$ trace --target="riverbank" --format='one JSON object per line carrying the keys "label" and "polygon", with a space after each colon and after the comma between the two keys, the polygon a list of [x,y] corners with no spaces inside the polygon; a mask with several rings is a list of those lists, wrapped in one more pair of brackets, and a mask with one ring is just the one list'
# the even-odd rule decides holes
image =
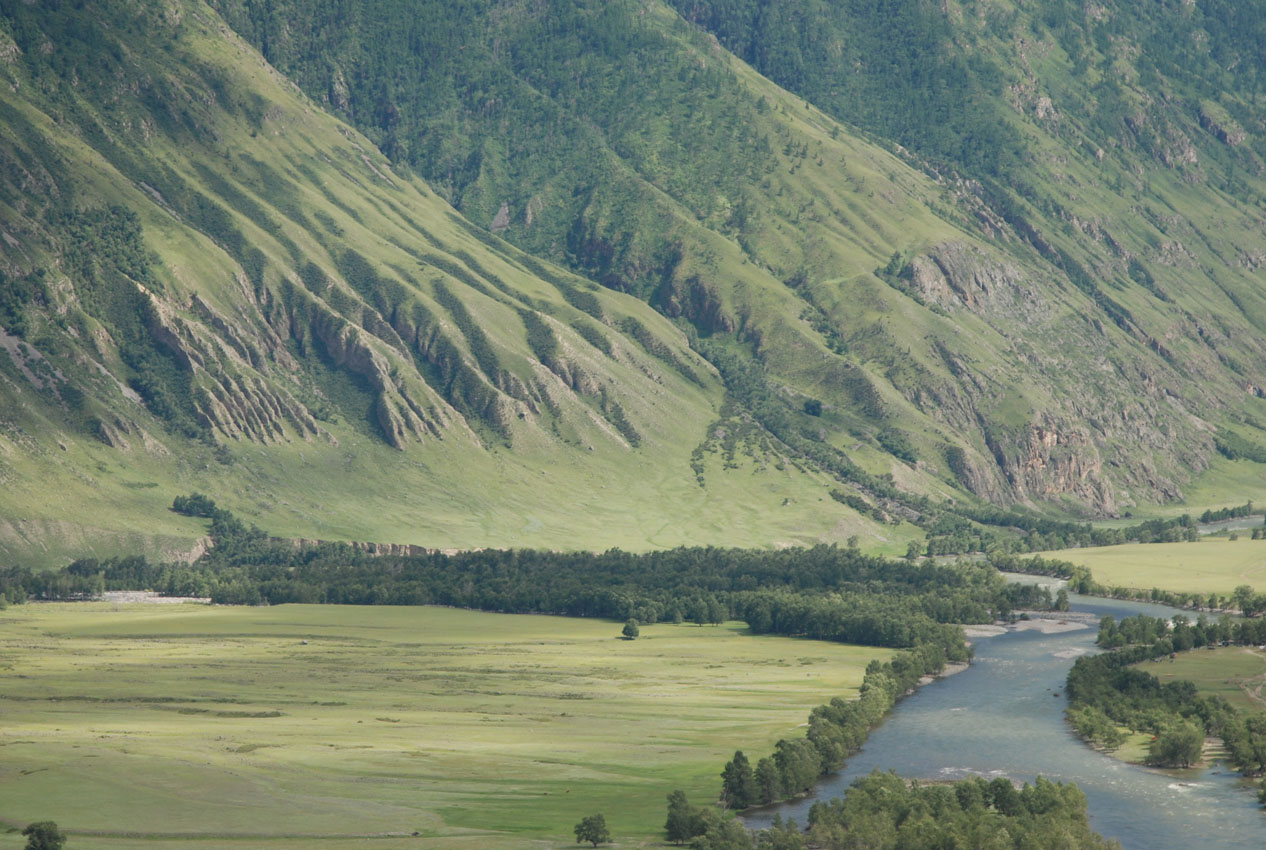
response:
{"label": "riverbank", "polygon": [[917,686],[922,687],[937,681],[966,671],[970,666],[970,662],[948,662],[939,673],[926,675],[920,678]]}
{"label": "riverbank", "polygon": [[[1239,777],[1222,767],[1193,771],[1182,777],[1129,765],[1089,749],[1071,734],[1064,717],[1064,682],[1073,657],[1096,652],[1093,630],[1082,629],[1049,634],[994,625],[969,629],[990,634],[973,640],[975,656],[968,670],[935,683],[902,700],[840,772],[824,780],[812,795],[789,805],[743,815],[748,827],[767,827],[775,814],[804,826],[811,806],[837,798],[856,780],[876,770],[926,782],[954,780],[971,776],[1033,783],[1039,775],[1055,781],[1075,783],[1086,795],[1092,828],[1131,850],[1199,846],[1217,850],[1260,850],[1266,823],[1252,794],[1245,791]],[[1071,594],[1072,614],[1091,624],[1106,614],[1119,620],[1138,613],[1168,617],[1180,612],[1158,606],[1087,598]]]}

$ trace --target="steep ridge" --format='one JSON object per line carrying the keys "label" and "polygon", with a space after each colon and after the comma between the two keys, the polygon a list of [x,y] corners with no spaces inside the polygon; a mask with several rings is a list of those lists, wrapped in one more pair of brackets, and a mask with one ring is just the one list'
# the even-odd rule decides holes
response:
{"label": "steep ridge", "polygon": [[[0,166],[4,357],[0,355],[0,473],[5,483],[0,554],[54,561],[86,548],[176,554],[202,535],[201,528],[165,511],[175,493],[205,489],[281,534],[431,545],[670,545],[691,539],[804,540],[877,528],[826,497],[823,476],[774,468],[713,469],[710,488],[700,487],[688,458],[720,411],[722,387],[714,369],[690,349],[684,335],[643,303],[540,261],[466,222],[419,180],[393,167],[371,143],[317,108],[200,4],[142,2],[50,9],[0,3]],[[782,503],[787,517],[748,528],[750,518]]]}
{"label": "steep ridge", "polygon": [[[444,3],[349,3],[332,10],[304,0],[268,4],[219,0],[214,4],[283,71],[425,176],[470,219],[523,246],[692,323],[699,334],[757,361],[793,416],[799,400],[824,402],[822,418],[794,423],[869,468],[924,493],[962,487],[986,499],[1113,514],[1140,503],[1173,501],[1212,461],[1218,429],[1242,430],[1251,446],[1260,446],[1260,279],[1249,258],[1261,226],[1261,176],[1246,113],[1206,103],[1182,125],[1166,118],[1127,138],[1097,131],[1110,108],[1085,109],[1097,72],[1107,87],[1144,53],[1129,34],[1146,29],[1128,11],[1072,12],[1022,4],[901,2],[887,12],[867,3],[655,2],[465,3],[457,16]],[[1184,152],[1204,142],[1246,191],[1230,195]],[[1220,249],[1181,233],[1208,216],[1226,227]],[[1099,35],[1067,35],[1059,16],[1116,22]],[[728,46],[826,111],[786,94],[727,52]],[[1099,42],[1115,46],[1088,72],[1082,67]],[[1176,111],[1153,80],[1153,112]]]}

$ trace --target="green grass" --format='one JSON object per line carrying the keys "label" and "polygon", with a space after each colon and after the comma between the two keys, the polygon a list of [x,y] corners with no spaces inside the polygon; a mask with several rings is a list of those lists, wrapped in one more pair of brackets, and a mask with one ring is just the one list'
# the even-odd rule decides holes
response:
{"label": "green grass", "polygon": [[1105,585],[1144,589],[1157,588],[1173,592],[1230,594],[1239,584],[1266,588],[1266,541],[1255,541],[1243,536],[1234,541],[1223,538],[1210,538],[1191,543],[1135,544],[1096,548],[1060,550],[1042,553],[1043,557],[1058,558],[1088,567],[1095,581]]}
{"label": "green grass", "polygon": [[1126,739],[1122,745],[1109,753],[1116,759],[1132,764],[1145,764],[1149,750],[1149,745],[1153,737],[1149,732],[1131,732],[1125,727],[1116,727],[1122,732],[1126,734]]}
{"label": "green grass", "polygon": [[[698,804],[716,799],[722,764],[739,748],[759,758],[781,737],[801,735],[810,707],[856,691],[868,660],[891,654],[877,649],[745,634],[736,622],[717,627],[650,625],[635,642],[619,639],[620,625],[603,621],[480,613],[441,608],[124,606],[87,603],[16,606],[1,614],[0,819],[12,823],[51,819],[103,848],[209,846],[232,848],[310,846],[512,847],[570,845],[570,827],[587,813],[604,812],[616,838],[623,844],[654,842],[662,825],[666,793],[680,787]],[[377,837],[417,830],[424,842]],[[16,837],[0,835],[0,847],[18,846]]]}
{"label": "green grass", "polygon": [[1181,505],[1169,506],[1159,513],[1166,515],[1176,515],[1186,512],[1198,517],[1205,509],[1215,509],[1243,504],[1247,501],[1266,505],[1266,469],[1260,464],[1244,459],[1232,461],[1215,454],[1209,469],[1198,477],[1185,491],[1185,500]]}
{"label": "green grass", "polygon": [[1261,695],[1261,688],[1266,679],[1266,653],[1253,648],[1233,646],[1180,652],[1172,663],[1168,658],[1137,664],[1138,668],[1154,675],[1163,683],[1178,680],[1189,680],[1195,683],[1201,692],[1215,694],[1223,697],[1239,710],[1260,710],[1266,707],[1266,700]]}

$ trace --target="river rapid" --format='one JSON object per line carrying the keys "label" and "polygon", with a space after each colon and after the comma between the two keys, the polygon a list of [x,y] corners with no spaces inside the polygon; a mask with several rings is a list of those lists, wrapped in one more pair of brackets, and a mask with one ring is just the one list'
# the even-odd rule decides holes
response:
{"label": "river rapid", "polygon": [[1266,845],[1266,815],[1235,772],[1221,763],[1199,770],[1161,771],[1125,764],[1089,748],[1074,736],[1063,717],[1065,676],[1076,656],[1095,651],[1098,618],[1108,613],[1119,619],[1140,613],[1168,617],[1181,612],[1164,606],[1071,596],[1073,620],[1079,614],[1092,627],[1052,634],[1031,630],[971,639],[976,653],[970,669],[923,687],[900,703],[840,772],[822,781],[811,797],[753,812],[744,819],[750,828],[764,828],[776,812],[805,826],[812,803],[842,795],[853,780],[874,770],[893,770],[905,777],[944,780],[977,775],[987,778],[1002,776],[1031,783],[1038,774],[1057,781],[1075,782],[1086,795],[1091,826],[1106,837],[1117,839],[1128,850],[1162,850],[1166,848],[1261,848]]}

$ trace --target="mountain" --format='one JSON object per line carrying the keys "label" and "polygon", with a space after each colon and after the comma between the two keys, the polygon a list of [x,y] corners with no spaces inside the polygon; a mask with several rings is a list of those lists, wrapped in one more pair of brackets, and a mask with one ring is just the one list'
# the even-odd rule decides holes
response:
{"label": "mountain", "polygon": [[765,546],[862,536],[878,548],[902,552],[950,499],[1093,517],[1176,500],[1204,470],[1263,459],[1262,142],[1252,18],[1231,26],[1210,6],[971,4],[552,2],[132,2],[47,6],[0,0],[0,325],[8,357],[0,357],[0,556],[49,563],[91,551],[188,551],[202,528],[165,510],[175,494],[198,490],[283,536],[463,546],[642,547],[704,542]]}
{"label": "mountain", "polygon": [[[1256,110],[1258,23],[1245,7],[1117,6],[835,2],[513,3],[440,3],[225,3],[215,4],[274,64],[426,178],[467,217],[520,245],[689,321],[701,335],[722,335],[759,363],[782,396],[821,399],[830,415],[817,427],[837,449],[863,443],[859,458],[924,493],[946,483],[998,503],[1066,503],[1108,516],[1140,503],[1172,501],[1211,462],[1220,428],[1224,444],[1259,429],[1263,307],[1260,274],[1261,121]],[[788,98],[754,70],[808,99]]]}

